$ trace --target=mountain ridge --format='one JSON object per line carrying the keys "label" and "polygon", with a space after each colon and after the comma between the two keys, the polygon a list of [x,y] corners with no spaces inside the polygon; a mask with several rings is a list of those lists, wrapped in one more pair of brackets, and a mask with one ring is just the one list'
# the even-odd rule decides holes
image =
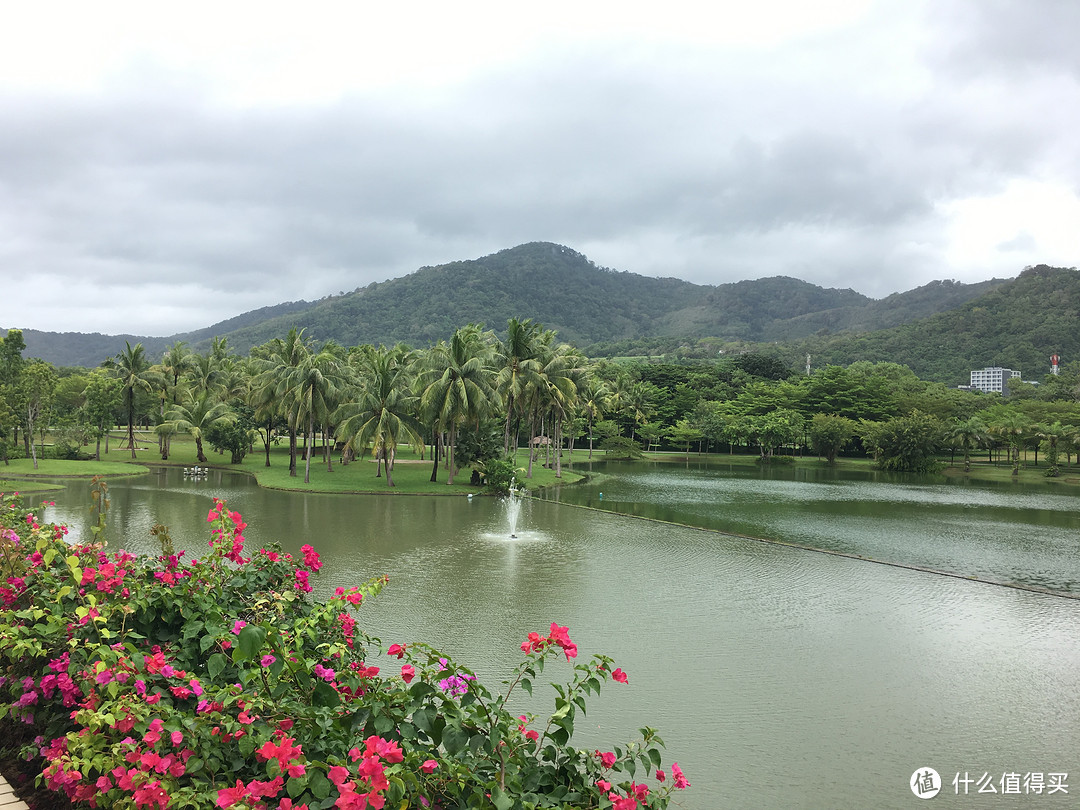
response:
{"label": "mountain ridge", "polygon": [[284,335],[292,326],[303,327],[313,338],[346,344],[403,342],[422,347],[448,337],[456,327],[475,321],[499,330],[510,317],[528,317],[558,332],[560,338],[580,346],[655,336],[713,337],[725,340],[766,341],[802,339],[821,331],[870,330],[905,323],[957,306],[1007,282],[996,278],[973,285],[943,280],[876,300],[851,290],[826,288],[784,275],[715,285],[702,285],[675,278],[654,278],[598,266],[573,248],[546,242],[531,242],[475,259],[422,267],[409,274],[316,301],[294,301],[253,310],[202,329],[161,338],[24,330],[28,356],[37,356],[59,365],[94,366],[124,348],[124,341],[142,342],[149,357],[158,358],[171,344],[182,340],[201,351],[213,337],[227,337],[231,348],[242,353],[271,338]]}

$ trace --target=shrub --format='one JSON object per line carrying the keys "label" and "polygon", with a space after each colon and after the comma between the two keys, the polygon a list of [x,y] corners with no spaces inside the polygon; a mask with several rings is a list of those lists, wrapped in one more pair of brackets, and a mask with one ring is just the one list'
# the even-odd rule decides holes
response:
{"label": "shrub", "polygon": [[[581,664],[567,630],[553,623],[546,634],[530,633],[504,693],[493,694],[468,671],[425,644],[392,644],[385,652],[398,660],[389,674],[371,663],[381,644],[361,629],[354,612],[385,586],[385,578],[337,589],[328,601],[312,600],[310,580],[322,566],[316,551],[305,544],[299,560],[271,546],[244,557],[243,518],[216,498],[207,518],[212,528],[209,554],[186,562],[184,553],[136,557],[121,551],[107,553],[104,543],[69,545],[64,526],[45,524],[17,498],[5,496],[0,504],[0,560],[7,585],[0,587],[1,718],[31,727],[39,737],[23,754],[38,759],[44,784],[72,799],[107,807],[363,808],[367,807],[634,808],[647,796],[649,808],[666,808],[672,790],[688,786],[676,763],[662,771],[661,739],[652,728],[642,728],[640,740],[604,753],[571,747],[576,712],[609,680],[626,683],[626,675],[603,654]],[[505,706],[516,688],[531,695],[533,682],[560,654],[570,666],[571,678],[555,687],[555,710],[545,721],[510,714]],[[640,772],[657,780],[651,787],[635,780]],[[167,529],[158,525],[158,535],[167,551]]]}

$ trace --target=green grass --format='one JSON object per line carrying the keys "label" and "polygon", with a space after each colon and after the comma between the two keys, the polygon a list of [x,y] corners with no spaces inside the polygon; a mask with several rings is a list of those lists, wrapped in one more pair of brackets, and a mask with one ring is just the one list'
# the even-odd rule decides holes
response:
{"label": "green grass", "polygon": [[[401,448],[393,472],[394,487],[388,487],[385,472],[376,478],[376,464],[368,459],[341,466],[336,455],[332,460],[332,471],[328,471],[320,450],[311,459],[310,483],[304,484],[304,459],[298,457],[296,477],[289,476],[287,445],[271,447],[271,467],[265,467],[265,453],[260,445],[238,465],[230,464],[228,455],[219,454],[204,446],[208,461],[205,465],[198,461],[194,440],[189,436],[177,436],[173,439],[168,460],[162,461],[158,452],[156,435],[137,431],[136,459],[132,461],[130,448],[121,448],[119,435],[112,435],[108,453],[102,444],[102,461],[39,460],[39,469],[35,472],[29,459],[13,460],[6,475],[54,477],[139,474],[146,471],[146,464],[185,467],[200,465],[249,473],[265,488],[330,493],[370,493],[445,495],[460,495],[480,492],[482,488],[469,485],[471,468],[460,468],[452,486],[447,485],[447,471],[441,463],[436,483],[430,482],[431,466],[430,455],[423,461],[409,448]],[[555,471],[541,467],[541,461],[534,463],[532,479],[524,479],[524,472],[519,475],[519,483],[531,489],[559,483],[573,483],[583,476],[564,466],[562,479],[555,478]],[[524,469],[528,462],[527,451],[519,451],[517,465]]]}

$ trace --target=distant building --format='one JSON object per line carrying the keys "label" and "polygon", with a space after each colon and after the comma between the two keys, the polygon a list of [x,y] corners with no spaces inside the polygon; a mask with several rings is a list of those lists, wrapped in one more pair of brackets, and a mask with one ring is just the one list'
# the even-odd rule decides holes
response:
{"label": "distant building", "polygon": [[1021,377],[1021,372],[999,367],[988,367],[981,370],[971,370],[970,375],[970,387],[986,392],[1005,393],[1005,385],[1008,379]]}

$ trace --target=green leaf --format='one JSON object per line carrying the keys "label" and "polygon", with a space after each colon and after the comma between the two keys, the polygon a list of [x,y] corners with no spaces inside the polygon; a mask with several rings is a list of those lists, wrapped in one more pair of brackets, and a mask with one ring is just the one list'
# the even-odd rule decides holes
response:
{"label": "green leaf", "polygon": [[435,712],[434,708],[430,707],[426,707],[417,710],[413,715],[412,719],[415,726],[421,730],[430,733]]}
{"label": "green leaf", "polygon": [[496,786],[491,793],[491,799],[496,810],[510,810],[514,803],[512,798],[500,787]]}
{"label": "green leaf", "polygon": [[311,774],[310,781],[308,786],[314,796],[320,800],[325,799],[329,796],[333,786],[326,776],[320,772],[316,771]]}
{"label": "green leaf", "polygon": [[329,684],[320,680],[314,687],[312,698],[312,705],[319,706],[330,708],[334,708],[341,704],[340,694]]}
{"label": "green leaf", "polygon": [[531,696],[532,696],[532,684],[531,679],[523,678],[520,683],[522,690]]}
{"label": "green leaf", "polygon": [[286,790],[290,798],[295,799],[304,792],[308,785],[310,775],[306,774],[303,776],[290,778],[286,785]]}
{"label": "green leaf", "polygon": [[207,670],[211,680],[215,680],[225,668],[228,662],[228,658],[223,654],[217,653],[210,656],[207,662]]}
{"label": "green leaf", "polygon": [[[237,642],[237,651],[241,656],[239,660],[250,660],[256,658],[261,652],[266,636],[266,632],[263,628],[253,625],[248,625],[241,629]],[[233,661],[237,660],[235,651]]]}
{"label": "green leaf", "polygon": [[455,755],[464,749],[468,742],[468,735],[459,728],[452,727],[446,729],[442,736],[442,743],[448,754]]}
{"label": "green leaf", "polygon": [[655,768],[661,768],[662,761],[660,752],[654,748],[650,748],[647,753]]}

